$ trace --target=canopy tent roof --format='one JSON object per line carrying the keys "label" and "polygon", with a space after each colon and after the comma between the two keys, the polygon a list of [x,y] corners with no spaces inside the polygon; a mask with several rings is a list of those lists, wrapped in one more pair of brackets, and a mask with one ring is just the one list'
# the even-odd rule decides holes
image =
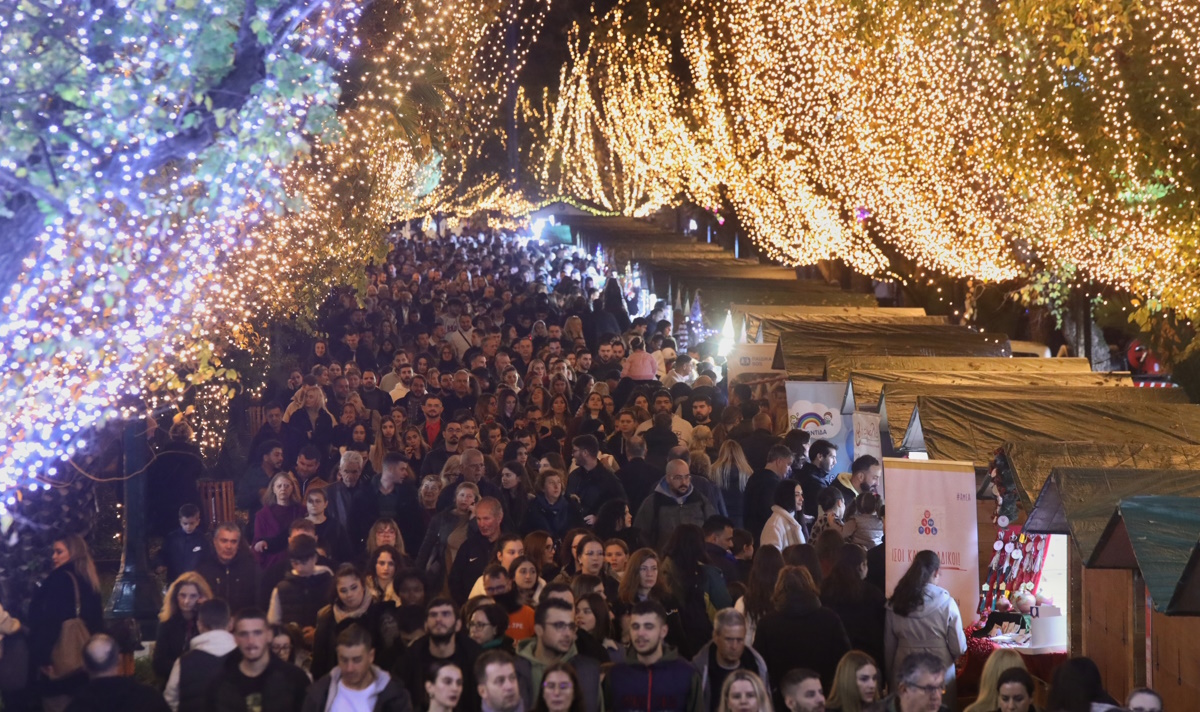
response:
{"label": "canopy tent roof", "polygon": [[1086,566],[1092,566],[1103,533],[1117,504],[1122,500],[1139,495],[1162,495],[1174,497],[1200,497],[1200,471],[1181,469],[1145,469],[1054,467],[1042,488],[1024,526],[1025,532],[1041,534],[1069,534]]}
{"label": "canopy tent roof", "polygon": [[946,317],[928,317],[923,308],[838,307],[730,304],[736,326],[740,322],[748,341],[762,340],[759,328],[762,321],[768,319],[791,323],[823,322],[838,323],[849,323],[889,321],[893,320],[897,323],[946,323]]}
{"label": "canopy tent roof", "polygon": [[771,343],[777,341],[781,332],[788,331],[800,331],[821,330],[827,333],[846,333],[857,332],[887,334],[929,333],[933,335],[951,334],[958,332],[978,333],[963,327],[949,324],[946,317],[932,316],[901,317],[882,319],[856,316],[834,317],[806,317],[789,316],[785,317],[767,317],[757,321],[758,328],[756,336],[758,343]]}
{"label": "canopy tent roof", "polygon": [[[885,383],[878,405],[881,429],[890,431],[894,447],[901,448],[914,417],[919,397],[932,397],[959,400],[1016,400],[1026,402],[1059,401],[1079,403],[1188,404],[1188,399],[1183,389],[1091,386],[1074,387],[1052,385],[1028,386],[950,385],[941,384]],[[1084,374],[1088,376],[1097,376],[1102,374]]]}
{"label": "canopy tent roof", "polygon": [[848,353],[828,356],[825,377],[829,381],[846,381],[851,371],[906,371],[967,372],[1040,372],[1051,373],[1074,372],[1092,372],[1089,360],[1082,358],[1002,358],[923,356],[901,356]]}
{"label": "canopy tent roof", "polygon": [[835,328],[814,327],[814,330],[782,332],[779,338],[774,367],[786,370],[789,378],[801,380],[820,380],[828,371],[827,358],[835,356],[873,354],[881,356],[955,356],[996,357],[1009,355],[1008,339],[1003,336],[996,337],[967,330],[957,330],[935,334],[927,332],[881,334],[876,332]]}
{"label": "canopy tent roof", "polygon": [[[1024,386],[1097,387],[1134,387],[1135,383],[1128,372],[1095,372],[997,371],[885,371],[855,370],[850,373],[847,379],[846,405],[855,409],[870,411],[878,409],[884,388],[890,384],[924,384],[946,386],[981,386],[1014,387]],[[1010,359],[1015,363],[1037,362],[1043,359]]]}
{"label": "canopy tent roof", "polygon": [[904,451],[926,451],[932,460],[972,461],[979,467],[987,467],[996,449],[1008,442],[1035,441],[1110,441],[1118,437],[1126,441],[1150,443],[1200,444],[1200,406],[1188,404],[1122,403],[1117,408],[1108,403],[1083,403],[1067,401],[1039,401],[1032,405],[1022,400],[949,398],[920,396],[903,441]]}
{"label": "canopy tent roof", "polygon": [[1094,568],[1130,568],[1139,570],[1147,588],[1154,609],[1168,615],[1200,615],[1200,582],[1197,575],[1198,541],[1200,537],[1200,498],[1192,496],[1136,496],[1121,500],[1110,517],[1088,565]]}
{"label": "canopy tent roof", "polygon": [[1065,442],[1032,441],[1022,442],[1009,442],[1004,445],[1004,458],[1013,474],[1018,497],[1028,507],[1038,498],[1053,471],[1058,468],[1107,469],[1185,470],[1200,462],[1200,447],[1188,444],[1156,442],[1152,444],[1131,442],[1112,442],[1112,436],[1100,442],[1069,441]]}

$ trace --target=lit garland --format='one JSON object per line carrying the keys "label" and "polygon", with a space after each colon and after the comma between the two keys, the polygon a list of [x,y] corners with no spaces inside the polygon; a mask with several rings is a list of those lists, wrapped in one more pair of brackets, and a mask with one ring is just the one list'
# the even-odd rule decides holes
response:
{"label": "lit garland", "polygon": [[[1200,78],[1200,5],[1174,0],[1132,4],[1017,0],[999,5],[967,0],[932,6],[897,0],[850,4],[826,0],[693,0],[671,18],[640,0],[626,0],[603,18],[586,42],[578,38],[547,121],[543,185],[630,215],[645,214],[686,195],[698,205],[715,206],[722,186],[750,235],[772,257],[794,265],[839,257],[866,274],[892,272],[882,246],[946,275],[996,281],[1069,267],[1085,279],[1158,297],[1165,305],[1193,311],[1200,307],[1200,220],[1193,190],[1200,173],[1194,152],[1200,118],[1194,89]],[[676,78],[669,46],[679,36],[690,74],[686,85]]]}

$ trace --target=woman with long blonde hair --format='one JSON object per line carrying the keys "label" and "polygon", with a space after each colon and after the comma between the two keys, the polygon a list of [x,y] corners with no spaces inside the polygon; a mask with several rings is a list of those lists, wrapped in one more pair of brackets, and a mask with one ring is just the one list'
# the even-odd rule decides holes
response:
{"label": "woman with long blonde hair", "polygon": [[293,435],[288,442],[294,442],[295,451],[284,454],[290,459],[305,445],[314,444],[323,452],[327,451],[333,440],[333,435],[336,419],[327,408],[325,392],[311,377],[305,377],[305,383],[296,392],[283,415],[283,421]]}
{"label": "woman with long blonde hair", "polygon": [[188,644],[198,633],[197,612],[201,603],[212,598],[212,591],[207,581],[197,573],[189,571],[182,574],[168,587],[159,616],[159,623],[152,662],[152,666],[157,676],[163,680],[167,679],[175,662],[188,648]]}
{"label": "woman with long blonde hair", "polygon": [[[838,664],[827,702],[827,708],[841,712],[862,712],[882,697],[880,687],[880,676],[877,663],[871,656],[860,650],[851,650],[842,657]],[[994,706],[987,711],[995,712]]]}
{"label": "woman with long blonde hair", "polygon": [[762,679],[754,672],[744,669],[738,669],[727,675],[720,692],[720,703],[717,712],[774,712],[771,698]]}
{"label": "woman with long blonde hair", "polygon": [[290,526],[293,521],[307,516],[307,510],[300,498],[298,483],[290,472],[278,472],[271,478],[262,498],[263,506],[255,516],[253,543],[252,549],[261,567],[265,569],[287,557],[287,537]]}
{"label": "woman with long blonde hair", "polygon": [[999,699],[998,682],[1001,674],[1009,669],[1016,668],[1026,671],[1026,666],[1020,654],[1013,650],[1004,648],[998,648],[989,656],[984,665],[979,682],[979,695],[974,703],[967,707],[963,712],[995,712],[1000,706]]}
{"label": "woman with long blonde hair", "polygon": [[714,485],[720,489],[725,502],[729,518],[733,520],[736,528],[744,528],[744,493],[747,482],[753,471],[746,458],[742,447],[737,441],[729,439],[723,442],[719,449],[717,458],[710,471],[710,478]]}
{"label": "woman with long blonde hair", "polygon": [[[97,573],[86,542],[79,535],[70,534],[56,538],[52,545],[51,558],[53,569],[39,585],[37,593],[31,598],[28,616],[21,621],[29,628],[29,663],[32,670],[38,671],[53,667],[53,652],[63,632],[63,624],[75,618],[82,618],[90,635],[103,631],[103,613]],[[72,690],[44,694],[43,703],[47,709],[65,709]],[[60,677],[77,671],[71,670],[54,670],[54,677]]]}

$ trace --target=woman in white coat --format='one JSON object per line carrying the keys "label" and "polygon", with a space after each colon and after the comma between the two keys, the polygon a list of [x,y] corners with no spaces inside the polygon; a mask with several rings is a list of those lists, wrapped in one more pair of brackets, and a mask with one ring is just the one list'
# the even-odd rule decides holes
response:
{"label": "woman in white coat", "polygon": [[897,584],[888,605],[885,630],[885,654],[887,670],[892,678],[892,689],[896,689],[895,673],[908,655],[919,652],[934,654],[941,661],[946,670],[946,691],[943,699],[952,709],[956,703],[955,674],[955,660],[966,651],[966,640],[961,613],[955,601],[946,590],[937,585],[940,574],[940,559],[933,551],[923,550],[916,554],[909,568]]}
{"label": "woman in white coat", "polygon": [[802,525],[795,519],[795,513],[802,510],[803,502],[803,494],[799,483],[791,479],[784,479],[776,487],[770,516],[766,522],[760,537],[760,546],[773,546],[781,551],[790,545],[806,543],[806,538]]}

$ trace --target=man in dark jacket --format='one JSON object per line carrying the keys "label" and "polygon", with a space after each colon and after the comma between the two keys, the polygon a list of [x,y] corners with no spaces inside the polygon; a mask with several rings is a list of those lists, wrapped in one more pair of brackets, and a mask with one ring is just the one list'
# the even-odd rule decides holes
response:
{"label": "man in dark jacket", "polygon": [[352,450],[347,450],[340,458],[337,481],[324,489],[328,503],[326,514],[343,526],[350,538],[351,546],[360,551],[366,548],[365,542],[367,534],[374,521],[369,518],[373,506],[372,499],[374,493],[370,483],[363,480],[364,459],[360,453]]}
{"label": "man in dark jacket", "polygon": [[770,448],[782,442],[781,438],[771,433],[772,423],[770,415],[765,413],[759,413],[753,416],[752,424],[753,428],[752,432],[738,441],[742,447],[747,461],[754,470],[761,470],[766,466],[767,456]]}
{"label": "man in dark jacket", "polygon": [[160,572],[165,568],[166,580],[173,581],[185,572],[194,570],[208,546],[207,538],[200,528],[201,512],[194,503],[186,503],[179,508],[179,528],[170,532],[165,538],[156,559]]}
{"label": "man in dark jacket", "polygon": [[667,463],[666,474],[649,497],[643,503],[635,515],[633,525],[640,529],[647,544],[660,550],[675,529],[682,524],[693,524],[701,528],[708,518],[718,512],[692,485],[692,477],[686,463],[677,459]]}
{"label": "man in dark jacket", "polygon": [[616,664],[609,672],[604,682],[605,709],[614,712],[631,712],[645,710],[660,712],[702,712],[703,697],[699,674],[690,662],[680,659],[673,649],[663,647],[667,633],[666,612],[657,601],[650,599],[635,604],[630,611],[630,636],[631,644],[624,662]]}
{"label": "man in dark jacket", "polygon": [[226,522],[219,525],[213,535],[213,550],[207,553],[195,569],[208,582],[215,597],[225,600],[233,611],[255,606],[258,594],[258,567],[250,553],[241,547],[241,532],[236,523]]}
{"label": "man in dark jacket", "polygon": [[[472,448],[462,451],[460,458],[460,464],[462,472],[458,479],[447,483],[438,498],[436,508],[440,512],[453,508],[455,499],[455,491],[458,485],[465,481],[475,484],[479,489],[481,497],[490,497],[499,498],[501,494],[500,489],[490,481],[485,478],[486,470],[485,458],[479,450]],[[452,423],[448,428],[458,424]]]}
{"label": "man in dark jacket", "polygon": [[730,550],[732,546],[734,523],[728,517],[717,515],[709,517],[703,524],[703,531],[705,539],[705,549],[709,559],[709,563],[720,570],[727,584],[731,584],[742,579],[736,560]]}
{"label": "man in dark jacket", "polygon": [[303,533],[290,538],[288,546],[288,559],[292,567],[273,590],[268,610],[269,623],[283,625],[295,624],[307,634],[315,630],[318,613],[328,602],[330,589],[333,583],[333,572],[327,567],[318,565],[318,554],[316,537]]}
{"label": "man in dark jacket", "polygon": [[480,652],[480,647],[461,630],[461,622],[458,617],[458,608],[450,599],[438,597],[430,601],[426,608],[425,634],[409,647],[403,660],[398,663],[392,672],[394,677],[401,680],[414,697],[414,701],[418,709],[427,709],[429,701],[424,684],[426,671],[437,661],[450,661],[460,668],[463,675],[463,692],[459,702],[459,708],[465,710],[479,709],[480,702],[474,674],[474,663]]}
{"label": "man in dark jacket", "polygon": [[823,439],[812,443],[809,448],[809,461],[792,477],[800,482],[804,497],[803,514],[814,517],[818,514],[817,497],[821,490],[832,485],[835,479],[834,468],[837,461],[837,446]]}
{"label": "man in dark jacket", "polygon": [[573,440],[572,458],[579,467],[571,473],[568,480],[567,495],[577,499],[586,524],[594,525],[596,512],[605,502],[617,499],[627,499],[625,491],[617,477],[599,462],[598,458],[600,449],[598,441],[593,435],[580,435]]}
{"label": "man in dark jacket", "polygon": [[664,474],[663,470],[653,466],[646,460],[647,446],[645,441],[640,435],[629,439],[626,450],[628,462],[615,474],[627,494],[630,511],[636,513]]}
{"label": "man in dark jacket", "polygon": [[122,676],[120,672],[120,655],[119,646],[113,638],[104,634],[97,634],[91,638],[82,651],[84,667],[91,680],[74,698],[67,708],[68,712],[123,712],[136,709],[140,712],[170,712],[170,708],[157,690],[130,677]]}
{"label": "man in dark jacket", "polygon": [[[325,712],[332,709],[369,709],[375,712],[411,712],[413,708],[410,696],[399,681],[374,664],[375,652],[371,635],[359,625],[353,624],[339,634],[336,647],[338,664],[331,672],[315,681],[309,690],[303,706],[303,712]],[[343,695],[348,699],[343,706],[337,702],[338,695]]]}
{"label": "man in dark jacket", "polygon": [[486,568],[493,560],[492,551],[496,541],[500,536],[503,517],[503,508],[499,501],[491,497],[485,497],[479,501],[475,508],[475,526],[469,526],[466,539],[458,550],[449,573],[448,583],[450,592],[455,601],[461,605],[468,601],[470,590]]}
{"label": "man in dark jacket", "polygon": [[297,712],[301,710],[309,680],[304,670],[270,653],[271,632],[264,613],[256,609],[247,609],[238,614],[234,624],[234,634],[238,649],[226,656],[221,670],[215,678],[209,692],[207,709],[212,712]]}
{"label": "man in dark jacket", "polygon": [[744,520],[746,528],[754,537],[756,544],[771,513],[776,488],[787,473],[792,461],[793,454],[787,446],[781,444],[773,447],[768,451],[766,467],[754,472],[748,479],[744,494]]}

